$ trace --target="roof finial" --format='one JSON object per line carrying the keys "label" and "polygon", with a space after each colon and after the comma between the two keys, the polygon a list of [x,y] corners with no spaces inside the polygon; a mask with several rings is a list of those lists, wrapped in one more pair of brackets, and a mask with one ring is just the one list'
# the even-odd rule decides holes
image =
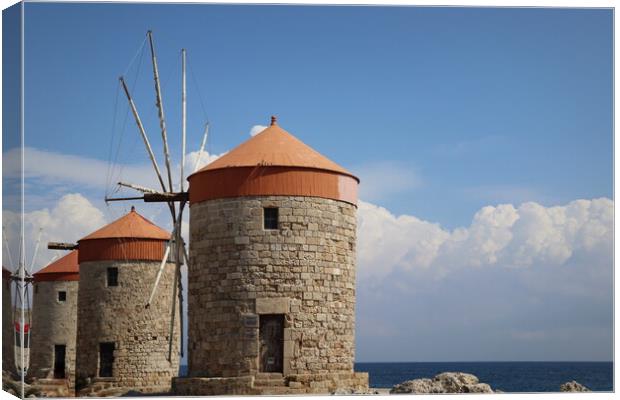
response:
{"label": "roof finial", "polygon": [[131,208],[131,212],[135,212],[135,206],[132,205]]}
{"label": "roof finial", "polygon": [[271,117],[271,126],[277,125],[277,117],[273,115]]}

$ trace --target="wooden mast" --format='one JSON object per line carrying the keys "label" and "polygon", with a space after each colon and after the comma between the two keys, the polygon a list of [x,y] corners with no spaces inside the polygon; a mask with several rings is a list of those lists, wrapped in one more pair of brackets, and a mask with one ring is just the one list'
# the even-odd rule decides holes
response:
{"label": "wooden mast", "polygon": [[150,29],[147,33],[149,41],[151,54],[155,87],[156,97],[156,104],[158,109],[158,113],[163,143],[163,147],[169,187],[170,192],[174,190],[173,188],[170,164],[170,160],[168,144],[164,111],[161,92],[161,88],[157,63],[153,41],[152,32]]}

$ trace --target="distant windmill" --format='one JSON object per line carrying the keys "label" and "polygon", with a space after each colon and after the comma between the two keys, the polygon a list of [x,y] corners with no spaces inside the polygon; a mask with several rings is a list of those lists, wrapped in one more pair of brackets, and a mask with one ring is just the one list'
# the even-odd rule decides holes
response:
{"label": "distant windmill", "polygon": [[[37,255],[40,243],[42,232],[42,228],[40,228],[31,261],[28,268],[26,268],[26,261],[24,237],[20,235],[17,267],[12,273],[11,277],[13,297],[13,314],[12,318],[14,329],[14,356],[15,366],[17,374],[23,378],[27,375],[29,364],[29,359],[31,324],[31,290],[33,279],[31,274]],[[12,257],[5,228],[3,226],[3,236],[9,264],[11,269],[14,268]]]}
{"label": "distant windmill", "polygon": [[[181,49],[182,65],[182,114],[180,175],[179,192],[174,191],[164,109],[160,84],[159,73],[152,32],[148,30],[147,34],[151,54],[156,100],[160,125],[166,171],[166,181],[163,177],[139,113],[125,81],[124,77],[118,78],[126,96],[140,134],[162,190],[151,189],[135,183],[118,182],[119,186],[127,187],[142,193],[141,197],[110,198],[106,197],[105,202],[142,199],[146,202],[165,202],[169,208],[173,227],[172,235],[166,247],[164,255],[149,297],[144,306],[148,308],[157,292],[158,285],[168,259],[172,256],[176,265],[176,269],[172,308],[171,312],[168,356],[170,360],[172,352],[175,314],[176,310],[176,298],[180,302],[181,338],[183,337],[183,302],[181,278],[181,267],[184,259],[186,266],[188,262],[187,250],[181,236],[183,212],[188,201],[188,194],[184,189],[184,183],[185,175],[184,171],[186,144],[186,53],[185,49]],[[207,139],[209,126],[207,122],[198,156],[194,169],[198,168]],[[183,356],[183,340],[181,340],[180,352]]]}

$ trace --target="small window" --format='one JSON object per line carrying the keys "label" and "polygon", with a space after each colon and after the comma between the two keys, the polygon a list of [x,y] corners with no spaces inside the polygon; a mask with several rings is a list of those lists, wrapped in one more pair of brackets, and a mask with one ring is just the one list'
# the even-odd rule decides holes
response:
{"label": "small window", "polygon": [[274,230],[278,229],[278,208],[264,208],[264,229]]}
{"label": "small window", "polygon": [[110,287],[114,286],[118,286],[118,268],[114,267],[110,267],[112,268],[107,268],[107,286]]}
{"label": "small window", "polygon": [[34,286],[34,290],[35,294],[38,293],[38,284],[35,283]]}
{"label": "small window", "polygon": [[114,353],[115,343],[111,342],[105,342],[99,344],[99,377],[112,377],[113,375]]}
{"label": "small window", "polygon": [[59,291],[58,294],[58,301],[61,302],[66,302],[66,291]]}

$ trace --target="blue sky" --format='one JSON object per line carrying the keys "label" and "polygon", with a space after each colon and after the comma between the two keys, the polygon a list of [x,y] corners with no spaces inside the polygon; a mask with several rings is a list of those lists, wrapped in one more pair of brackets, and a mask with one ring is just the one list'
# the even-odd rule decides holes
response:
{"label": "blue sky", "polygon": [[[123,142],[115,163],[141,168],[148,162],[131,116],[123,125],[128,105],[118,89],[117,77],[125,72],[153,142],[159,143],[148,48],[138,69],[139,50],[148,29],[154,30],[170,135],[176,135],[171,148],[178,161],[180,48],[189,49],[188,152],[197,150],[206,117],[212,125],[208,153],[221,154],[247,139],[253,125],[268,125],[269,115],[276,114],[282,127],[361,177],[361,198],[370,204],[363,213],[378,213],[376,206],[384,207],[392,216],[407,215],[440,227],[438,242],[462,228],[475,232],[475,217],[487,206],[511,205],[524,222],[529,209],[518,207],[532,201],[547,211],[579,200],[607,199],[613,208],[612,177],[613,148],[612,113],[612,11],[604,9],[468,8],[61,4],[26,4],[25,67],[26,145],[39,151],[108,162],[120,136]],[[529,359],[609,359],[611,355],[611,247],[584,247],[584,254],[571,247],[570,257],[542,256],[528,263],[508,255],[509,244],[496,259],[486,257],[481,264],[499,267],[489,271],[482,268],[429,276],[429,269],[439,270],[459,258],[439,250],[436,262],[408,256],[424,254],[413,241],[419,229],[383,215],[399,235],[413,235],[402,250],[403,257],[383,267],[379,294],[370,266],[361,265],[359,297],[358,358],[362,361],[384,360]],[[486,291],[477,290],[482,281],[512,295],[505,305],[516,312],[505,322],[490,317],[506,313],[508,309],[493,309],[487,322],[472,317],[473,327],[436,326],[404,325],[398,321],[401,304],[411,304],[411,312],[428,313],[421,305],[438,295],[435,304],[449,314],[463,281],[471,307],[484,308]],[[112,190],[110,185],[88,185],[78,179],[32,173],[29,210],[50,209],[66,193],[81,193],[109,219],[111,215],[101,198]],[[574,274],[592,263],[601,268],[592,272],[592,284],[561,297],[550,288],[535,287],[536,280],[558,281],[558,274]],[[557,332],[537,328],[545,309],[552,317],[563,304],[586,304],[580,325]],[[452,330],[466,342],[478,332],[477,326],[499,341],[478,337],[472,354],[454,349],[426,352],[439,331]],[[408,343],[413,332],[420,332],[419,347],[403,353],[396,348],[378,351],[388,333],[394,343]],[[396,281],[413,283],[418,278],[438,286],[421,299],[422,288],[400,291],[392,287]],[[388,332],[360,333],[360,326],[395,326]],[[550,306],[514,306],[526,299]],[[552,244],[562,235],[558,229],[549,232]],[[374,322],[373,317],[382,314],[389,320]],[[572,353],[563,353],[568,346],[580,347]],[[543,351],[555,343],[567,346]],[[526,263],[527,271],[511,267]],[[593,349],[586,342],[597,336]],[[575,271],[557,269],[574,265]],[[510,234],[516,238],[528,229]],[[430,235],[418,238],[426,244]]]}
{"label": "blue sky", "polygon": [[[111,128],[117,78],[125,69],[150,28],[155,34],[171,127],[178,127],[178,51],[184,46],[214,129],[210,145],[215,154],[241,143],[252,124],[266,124],[270,114],[279,114],[281,125],[351,170],[365,165],[389,161],[417,176],[415,188],[380,200],[396,212],[412,212],[453,227],[467,223],[472,213],[487,202],[536,200],[549,205],[578,197],[611,196],[612,167],[612,70],[611,11],[585,10],[446,8],[219,6],[191,5],[94,5],[27,4],[26,73],[27,144],[46,149],[107,160]],[[202,133],[203,114],[190,76],[189,143],[197,147]],[[154,109],[148,63],[143,63],[141,92],[134,94],[143,112]],[[519,199],[504,199],[502,193],[513,191]],[[488,193],[471,194],[481,187]]]}

